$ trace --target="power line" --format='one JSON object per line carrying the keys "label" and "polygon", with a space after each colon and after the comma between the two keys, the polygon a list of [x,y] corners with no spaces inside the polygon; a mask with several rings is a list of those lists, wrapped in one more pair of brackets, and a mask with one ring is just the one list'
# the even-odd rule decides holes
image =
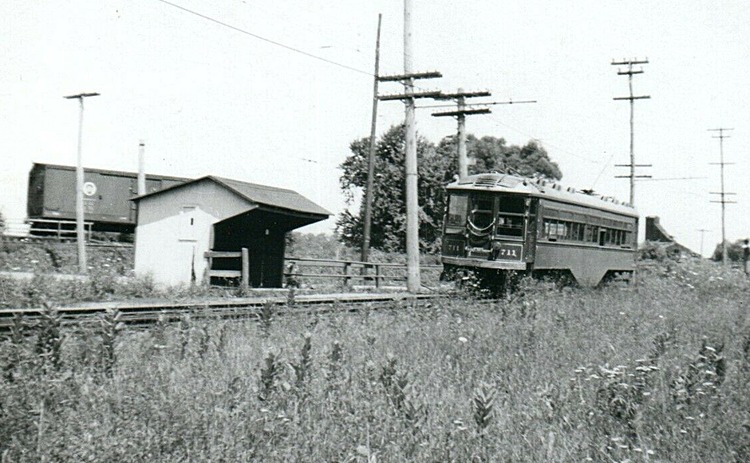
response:
{"label": "power line", "polygon": [[608,166],[615,154],[614,152],[613,152],[608,159],[604,164],[604,166],[592,184],[590,188],[593,190],[593,189],[596,185],[604,172]]}
{"label": "power line", "polygon": [[165,0],[155,0],[157,1],[188,13],[214,23],[271,44],[302,55],[358,73],[370,76],[374,75],[370,72],[359,69],[328,59],[313,54],[282,43],[259,35],[249,31],[232,25],[201,13]]}
{"label": "power line", "polygon": [[[553,148],[570,156],[595,164],[600,164],[599,162],[587,157],[577,154],[558,145],[550,143],[545,140],[544,143],[545,146]],[[539,141],[543,140],[525,131],[512,126],[505,123],[496,118],[489,114],[489,118],[495,121],[496,125],[504,126],[520,134],[528,137],[532,140]]]}
{"label": "power line", "polygon": [[699,177],[689,176],[687,177],[682,177],[660,178],[646,178],[639,180],[640,182],[647,181],[669,181],[686,180],[690,180],[705,179],[708,177]]}

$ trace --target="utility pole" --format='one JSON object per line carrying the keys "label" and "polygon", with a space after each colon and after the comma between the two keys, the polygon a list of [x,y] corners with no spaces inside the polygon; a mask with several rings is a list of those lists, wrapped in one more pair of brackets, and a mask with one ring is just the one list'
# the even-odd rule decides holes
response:
{"label": "utility pole", "polygon": [[651,176],[637,176],[635,173],[635,167],[651,167],[651,165],[642,164],[638,166],[635,162],[634,149],[634,101],[640,99],[650,99],[650,96],[634,96],[632,79],[634,74],[640,74],[644,72],[642,68],[634,71],[633,66],[637,64],[647,64],[648,60],[640,60],[635,59],[631,60],[614,61],[610,64],[618,66],[624,65],[628,66],[627,70],[619,70],[617,75],[627,75],[629,86],[629,97],[615,97],[614,100],[630,100],[630,164],[616,165],[618,167],[630,167],[630,175],[626,176],[616,176],[616,178],[630,178],[630,198],[629,202],[633,207],[635,204],[635,178],[648,178]]}
{"label": "utility pole", "polygon": [[412,0],[404,0],[404,74],[400,75],[380,77],[380,81],[400,81],[404,86],[404,94],[380,96],[379,100],[403,100],[405,105],[405,142],[406,208],[407,288],[409,292],[416,293],[421,289],[419,261],[419,241],[418,196],[417,145],[415,119],[415,100],[419,98],[433,98],[442,94],[438,91],[414,92],[414,83],[415,79],[422,79],[443,77],[441,73],[435,71],[419,73],[413,72],[412,26]]}
{"label": "utility pole", "polygon": [[720,142],[720,163],[711,163],[711,165],[720,165],[720,170],[721,192],[712,192],[709,194],[716,194],[720,195],[720,200],[711,202],[721,204],[722,239],[722,262],[724,266],[728,265],[727,254],[727,246],[725,226],[725,205],[731,203],[736,203],[736,201],[727,200],[726,196],[737,194],[735,193],[725,192],[724,173],[724,166],[734,164],[724,162],[723,147],[723,139],[730,137],[723,132],[734,130],[731,128],[719,128],[715,129],[710,129],[707,131],[715,132],[719,132],[719,136],[714,136],[711,138],[718,138]]}
{"label": "utility pole", "polygon": [[[466,145],[465,116],[476,114],[486,114],[492,112],[485,106],[496,105],[508,105],[517,104],[536,103],[536,100],[514,101],[511,100],[499,102],[484,102],[473,104],[467,104],[465,98],[472,97],[490,96],[492,94],[488,91],[465,92],[460,87],[457,92],[453,94],[443,94],[435,99],[442,100],[455,100],[457,108],[455,111],[449,111],[433,113],[434,117],[456,116],[458,121],[457,136],[458,166],[459,180],[468,176],[468,163]],[[453,105],[434,105],[430,106],[423,106],[420,108],[434,108],[451,106]],[[470,108],[475,105],[480,105],[484,108]]]}
{"label": "utility pole", "polygon": [[78,146],[77,151],[76,188],[76,224],[79,274],[87,274],[87,263],[85,241],[84,216],[83,194],[84,174],[82,163],[82,135],[84,108],[84,98],[90,97],[99,96],[99,93],[82,93],[75,95],[65,96],[64,99],[78,99],[80,108],[79,115]]}
{"label": "utility pole", "polygon": [[139,141],[138,165],[137,188],[137,192],[138,196],[147,194],[146,186],[145,165],[145,142],[142,140]]}
{"label": "utility pole", "polygon": [[468,163],[466,145],[466,138],[465,121],[467,115],[483,114],[487,114],[491,112],[489,108],[482,108],[474,109],[466,107],[466,98],[475,97],[484,97],[491,96],[490,91],[465,92],[462,88],[458,88],[457,93],[448,94],[444,94],[437,98],[443,100],[455,100],[458,108],[454,111],[435,112],[431,115],[435,117],[457,117],[457,129],[458,171],[460,181],[468,176]]}
{"label": "utility pole", "polygon": [[380,44],[380,38],[382,14],[379,13],[376,39],[375,58],[375,64],[373,84],[373,90],[372,113],[370,137],[368,156],[368,165],[367,182],[365,194],[365,206],[363,236],[363,241],[361,251],[361,262],[368,262],[369,249],[371,238],[372,207],[373,195],[374,173],[374,163],[376,144],[376,130],[378,99]]}
{"label": "utility pole", "polygon": [[698,230],[701,234],[700,247],[700,253],[701,257],[703,257],[704,243],[704,235],[706,232],[710,232],[712,230],[704,229],[698,229],[697,232]]}

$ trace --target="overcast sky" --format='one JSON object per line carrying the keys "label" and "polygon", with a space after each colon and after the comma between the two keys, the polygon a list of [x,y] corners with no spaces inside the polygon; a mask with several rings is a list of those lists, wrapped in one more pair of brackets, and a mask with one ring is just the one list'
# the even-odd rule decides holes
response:
{"label": "overcast sky", "polygon": [[[377,14],[383,13],[381,74],[403,72],[403,4],[401,0],[353,1],[169,0],[206,17],[200,17],[158,0],[5,0],[0,3],[0,128],[0,149],[8,161],[1,173],[0,211],[9,218],[24,218],[27,174],[33,162],[75,165],[79,105],[61,97],[82,92],[100,92],[101,96],[86,100],[83,143],[85,167],[137,171],[138,140],[145,139],[148,173],[193,177],[210,174],[293,189],[337,213],[345,207],[338,185],[339,169],[353,139],[369,135]],[[628,96],[627,76],[618,76],[613,60],[648,58],[643,74],[634,76],[634,93],[652,97],[635,103],[635,161],[654,166],[640,171],[657,179],[695,176],[699,179],[638,182],[635,202],[642,217],[655,214],[678,241],[698,251],[702,229],[706,229],[704,253],[708,254],[721,237],[720,207],[708,192],[719,191],[719,144],[710,128],[735,128],[724,142],[726,166],[726,191],[735,192],[738,204],[727,206],[727,238],[733,240],[750,235],[750,168],[745,147],[750,139],[750,2],[739,0],[610,1],[474,0],[414,0],[415,69],[442,71],[444,78],[420,82],[421,87],[451,91],[488,89],[494,93],[487,101],[538,100],[537,104],[493,106],[491,115],[468,117],[467,132],[502,137],[517,145],[537,138],[564,172],[563,184],[628,200],[628,179],[614,179],[629,172],[613,165],[629,163],[629,105],[612,97]],[[418,131],[434,142],[455,132],[455,120],[431,117],[427,109],[418,111]],[[378,134],[404,119],[400,102],[382,102],[378,122]],[[333,230],[333,219],[302,231]],[[381,93],[398,93],[396,84],[382,84]]]}

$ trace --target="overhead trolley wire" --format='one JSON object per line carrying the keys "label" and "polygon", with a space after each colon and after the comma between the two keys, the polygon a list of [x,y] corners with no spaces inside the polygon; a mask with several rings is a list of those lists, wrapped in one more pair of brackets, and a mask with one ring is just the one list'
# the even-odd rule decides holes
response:
{"label": "overhead trolley wire", "polygon": [[157,1],[188,13],[214,23],[271,44],[302,55],[343,68],[352,71],[372,77],[372,73],[313,54],[262,36],[206,15],[166,0],[155,0]]}

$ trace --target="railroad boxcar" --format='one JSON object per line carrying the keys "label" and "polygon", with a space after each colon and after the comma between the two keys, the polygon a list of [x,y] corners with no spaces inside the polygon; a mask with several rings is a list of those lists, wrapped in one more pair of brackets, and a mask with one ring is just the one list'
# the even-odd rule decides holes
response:
{"label": "railroad boxcar", "polygon": [[618,274],[633,275],[637,247],[638,215],[632,206],[620,202],[567,188],[543,179],[531,179],[503,173],[490,173],[470,176],[447,186],[447,204],[444,222],[441,259],[447,275],[466,270],[474,272],[485,286],[501,290],[519,274],[539,276],[572,277],[581,285],[596,286],[604,279]]}
{"label": "railroad boxcar", "polygon": [[[129,200],[137,194],[137,173],[84,168],[84,216],[86,221],[91,223],[94,231],[124,232],[129,233],[134,232],[136,216],[136,204]],[[27,214],[30,222],[39,221],[38,228],[43,228],[43,221],[72,221],[76,219],[76,167],[68,166],[34,163],[29,175],[27,202]],[[148,193],[183,183],[189,179],[168,176],[146,175],[146,186]]]}

